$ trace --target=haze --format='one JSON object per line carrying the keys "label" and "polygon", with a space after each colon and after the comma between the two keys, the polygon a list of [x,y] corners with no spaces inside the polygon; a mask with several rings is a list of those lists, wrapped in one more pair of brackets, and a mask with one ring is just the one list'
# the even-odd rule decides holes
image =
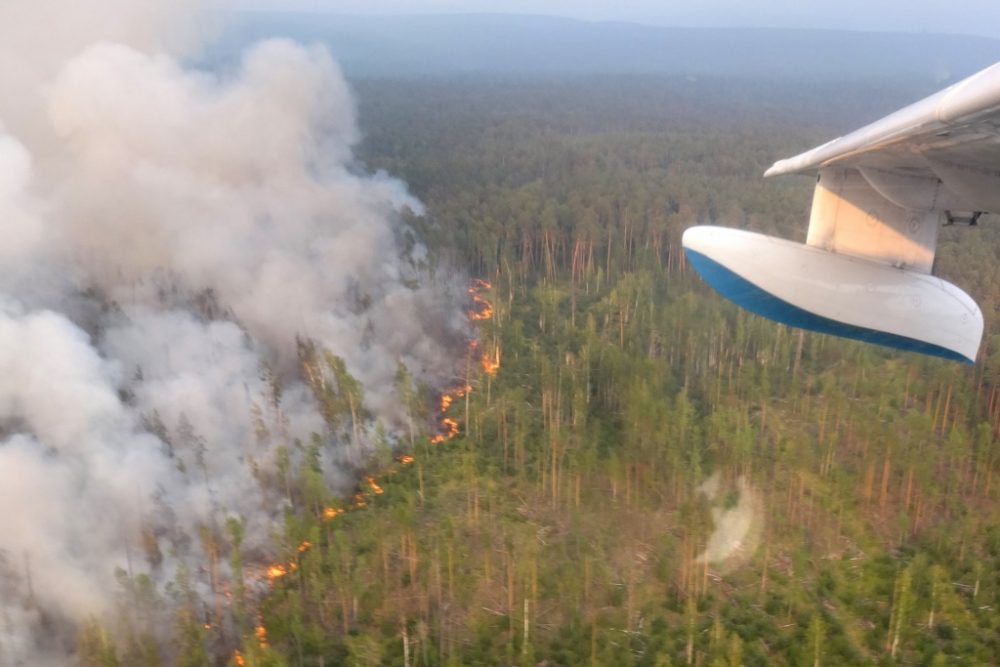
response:
{"label": "haze", "polygon": [[274,0],[223,0],[233,9],[252,9],[318,11],[348,14],[421,14],[494,12],[498,13],[551,15],[598,21],[624,21],[658,25],[693,27],[765,27],[914,32],[940,32],[1000,36],[1000,4],[986,0],[963,0],[956,2],[908,2],[904,0],[887,0],[877,3],[860,0],[844,0],[834,3],[801,2],[794,0],[759,0],[749,3],[736,0],[707,0],[700,2],[659,2],[655,0],[629,0],[613,3],[597,0],[426,0],[419,2],[399,0],[294,0],[290,2]]}

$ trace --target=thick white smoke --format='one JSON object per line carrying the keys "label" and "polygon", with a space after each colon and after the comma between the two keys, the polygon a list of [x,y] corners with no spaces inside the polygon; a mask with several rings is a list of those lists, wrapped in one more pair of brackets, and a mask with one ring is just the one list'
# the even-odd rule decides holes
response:
{"label": "thick white smoke", "polygon": [[[336,449],[296,365],[296,337],[308,337],[345,359],[349,371],[362,382],[369,412],[391,428],[401,419],[392,383],[400,359],[421,380],[440,383],[451,371],[446,339],[460,330],[464,318],[445,289],[431,283],[399,217],[403,209],[421,210],[402,184],[386,175],[364,175],[353,161],[352,147],[359,137],[350,90],[326,52],[276,40],[257,45],[224,74],[186,69],[170,50],[185,41],[180,27],[193,17],[191,3],[108,0],[90,3],[8,0],[0,6],[0,503],[5,515],[0,538],[0,664],[35,664],[59,658],[82,620],[107,612],[116,590],[114,568],[147,571],[165,581],[198,544],[197,530],[235,516],[246,518],[249,547],[263,549],[282,511],[283,495],[259,484],[274,466],[276,447],[324,433],[330,462]],[[261,368],[284,379],[280,407]]]}

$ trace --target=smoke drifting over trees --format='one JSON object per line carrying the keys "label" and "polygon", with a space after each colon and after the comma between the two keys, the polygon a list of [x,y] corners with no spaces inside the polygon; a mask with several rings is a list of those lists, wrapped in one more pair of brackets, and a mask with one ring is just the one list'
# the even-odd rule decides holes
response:
{"label": "smoke drifting over trees", "polygon": [[352,147],[359,137],[351,94],[337,66],[324,51],[277,40],[258,44],[224,75],[187,69],[178,58],[196,8],[189,2],[15,2],[0,6],[0,501],[5,516],[0,538],[0,664],[39,664],[43,645],[55,663],[85,618],[108,610],[116,590],[115,567],[169,580],[199,543],[198,530],[236,516],[246,519],[246,548],[263,548],[286,499],[279,490],[262,494],[280,449],[322,434],[327,480],[337,482],[338,439],[326,426],[297,368],[296,339],[307,338],[339,356],[364,388],[367,412],[391,429],[402,423],[393,388],[399,360],[422,382],[440,383],[452,370],[445,345],[465,321],[447,288],[435,284],[399,214],[421,208],[401,183],[383,174],[363,175],[353,163]]}

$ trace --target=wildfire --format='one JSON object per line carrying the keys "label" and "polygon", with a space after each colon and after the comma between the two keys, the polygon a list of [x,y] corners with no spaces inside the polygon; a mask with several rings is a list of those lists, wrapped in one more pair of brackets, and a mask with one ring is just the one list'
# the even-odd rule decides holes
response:
{"label": "wildfire", "polygon": [[473,295],[473,299],[474,309],[469,311],[468,315],[471,320],[476,321],[487,320],[491,318],[493,314],[493,308],[492,304],[482,297],[478,295]]}
{"label": "wildfire", "polygon": [[436,435],[431,440],[431,444],[438,444],[455,437],[459,432],[459,424],[453,419],[445,417],[441,419],[440,425],[445,431]]}
{"label": "wildfire", "polygon": [[[472,385],[464,384],[441,394],[439,402],[438,433],[430,438],[431,444],[439,444],[456,437],[460,431],[459,423],[446,414],[456,401],[472,391]],[[354,495],[353,500],[346,508],[327,506],[322,509],[321,521],[327,522],[348,511],[367,507],[369,497],[384,494],[384,489],[373,476],[369,475],[364,478],[367,486]],[[493,289],[488,281],[476,279],[468,290],[474,307],[467,312],[471,321],[481,321],[491,319],[494,313],[493,304],[481,295],[480,291]],[[501,350],[499,343],[495,343],[491,353],[486,352],[480,353],[478,341],[472,340],[469,344],[468,354],[470,361],[477,358],[484,373],[491,377],[495,376],[500,368]],[[298,563],[293,561],[286,564],[278,563],[268,566],[265,571],[266,577],[272,584],[278,579],[298,570]],[[268,648],[267,630],[259,619],[254,632],[261,649]],[[395,458],[399,464],[404,466],[413,464],[415,460],[412,454],[400,454]],[[246,659],[237,649],[233,654],[233,663],[239,667],[245,667]],[[314,546],[306,539],[296,548],[299,554],[306,552]],[[386,474],[395,474],[395,468]]]}
{"label": "wildfire", "polygon": [[492,318],[494,311],[493,304],[482,296],[479,291],[492,289],[492,285],[487,281],[476,278],[468,289],[470,295],[473,303],[472,309],[468,311],[468,316],[470,320],[475,321],[487,320]]}
{"label": "wildfire", "polygon": [[[431,437],[430,442],[437,445],[458,436],[460,430],[459,423],[454,419],[447,416],[447,412],[458,398],[462,398],[472,391],[472,386],[467,383],[440,394],[439,409],[438,433]],[[346,509],[329,506],[323,508],[321,519],[325,522],[333,519],[351,509],[361,509],[367,507],[369,498],[373,495],[383,495],[384,489],[371,474],[364,478],[368,488],[360,490]],[[467,314],[472,321],[489,320],[493,315],[493,305],[479,293],[493,288],[486,280],[475,279],[468,290],[474,306]],[[484,373],[490,377],[495,376],[500,367],[501,351],[499,344],[494,344],[492,353],[479,354],[479,360]],[[286,564],[278,563],[268,566],[265,572],[269,581],[273,582],[298,570],[298,564],[293,561]],[[405,454],[398,456],[396,460],[402,465],[411,465],[415,460],[413,455]],[[474,340],[469,343],[469,356],[475,358],[479,350],[478,342]],[[260,624],[257,629],[258,639],[262,642],[262,646],[266,644],[266,630]],[[297,550],[300,554],[309,550],[313,545],[307,540],[300,543]]]}
{"label": "wildfire", "polygon": [[371,489],[376,495],[380,495],[384,493],[384,489],[378,484],[373,476],[367,476],[366,480],[368,484]]}
{"label": "wildfire", "polygon": [[[458,423],[445,415],[456,399],[465,396],[473,388],[469,385],[464,385],[455,389],[442,393],[439,400],[439,432],[431,437],[430,442],[434,444],[440,444],[458,435],[459,431]],[[472,309],[468,311],[468,316],[471,321],[481,321],[491,319],[494,313],[493,304],[481,295],[481,291],[493,289],[490,282],[476,278],[468,289],[473,305]],[[500,347],[496,344],[492,354],[485,353],[479,356],[479,362],[485,373],[491,377],[496,375],[500,366]],[[472,340],[469,344],[469,357],[476,357],[479,348],[478,341]]]}
{"label": "wildfire", "polygon": [[[459,427],[456,421],[448,417],[444,416],[456,399],[463,397],[473,389],[470,385],[463,385],[444,393],[440,396],[439,412],[441,416],[439,419],[439,432],[430,439],[431,444],[438,444],[454,437],[459,433]],[[470,344],[474,349],[475,345],[475,340]],[[410,463],[413,457],[409,457]]]}
{"label": "wildfire", "polygon": [[501,352],[499,344],[497,344],[494,349],[494,353],[492,356],[488,354],[483,354],[481,358],[481,365],[484,371],[488,376],[493,377],[496,375],[500,367],[500,362]]}

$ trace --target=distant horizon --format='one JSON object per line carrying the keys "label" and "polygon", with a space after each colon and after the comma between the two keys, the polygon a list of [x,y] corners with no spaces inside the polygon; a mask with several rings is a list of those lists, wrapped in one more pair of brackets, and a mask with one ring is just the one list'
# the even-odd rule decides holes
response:
{"label": "distant horizon", "polygon": [[578,73],[669,73],[690,76],[733,76],[808,81],[837,78],[916,78],[935,85],[957,80],[1000,61],[1000,41],[992,37],[923,32],[917,33],[804,28],[650,26],[629,21],[597,22],[578,18],[474,12],[423,14],[351,14],[328,7],[317,11],[300,7],[285,9],[243,7],[223,18],[228,27],[220,48],[234,54],[245,44],[268,37],[285,37],[305,42],[323,44],[346,72],[361,76],[490,73],[555,74]]}
{"label": "distant horizon", "polygon": [[760,0],[751,7],[735,0],[706,0],[694,8],[665,6],[648,0],[633,0],[611,10],[597,0],[569,3],[562,0],[517,0],[495,7],[493,0],[477,0],[458,3],[447,0],[430,0],[415,4],[404,0],[369,0],[363,4],[346,0],[294,0],[287,2],[272,0],[219,0],[222,11],[315,14],[350,17],[378,17],[470,15],[518,16],[575,20],[594,24],[617,23],[663,28],[779,30],[812,30],[881,33],[964,35],[1000,39],[1000,4],[978,0],[956,0],[950,4],[947,12],[935,11],[921,3],[907,3],[900,0],[885,0],[874,11],[862,0],[843,0],[836,10],[828,8],[803,8],[788,0]]}
{"label": "distant horizon", "polygon": [[1000,41],[1000,34],[995,35],[961,32],[918,30],[895,30],[887,28],[856,28],[765,25],[744,26],[738,25],[682,25],[651,23],[621,19],[591,19],[552,14],[540,14],[487,11],[457,11],[397,13],[349,12],[330,9],[315,9],[300,7],[249,7],[225,10],[228,12],[245,13],[322,15],[327,17],[371,19],[450,17],[491,17],[561,20],[596,25],[622,25],[655,29],[708,30],[762,31],[870,33],[877,34],[966,36]]}

